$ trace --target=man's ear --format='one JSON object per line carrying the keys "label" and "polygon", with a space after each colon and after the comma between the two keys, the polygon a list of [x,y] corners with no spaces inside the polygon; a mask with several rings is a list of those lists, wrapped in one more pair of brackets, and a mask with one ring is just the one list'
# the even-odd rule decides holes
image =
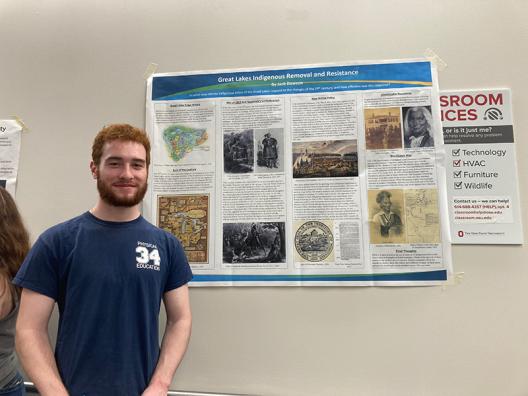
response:
{"label": "man's ear", "polygon": [[93,179],[97,179],[97,174],[98,170],[96,164],[92,161],[91,161],[89,166],[92,174]]}

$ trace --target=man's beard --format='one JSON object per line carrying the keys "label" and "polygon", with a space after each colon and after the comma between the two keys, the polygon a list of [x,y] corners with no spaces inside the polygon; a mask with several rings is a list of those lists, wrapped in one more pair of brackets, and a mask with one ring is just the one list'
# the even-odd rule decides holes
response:
{"label": "man's beard", "polygon": [[105,183],[97,176],[97,188],[99,192],[100,198],[107,203],[113,206],[120,207],[131,207],[136,205],[140,203],[143,199],[146,193],[148,185],[146,182],[142,185],[138,185],[138,189],[134,195],[130,197],[121,197],[115,194],[112,190],[110,186]]}

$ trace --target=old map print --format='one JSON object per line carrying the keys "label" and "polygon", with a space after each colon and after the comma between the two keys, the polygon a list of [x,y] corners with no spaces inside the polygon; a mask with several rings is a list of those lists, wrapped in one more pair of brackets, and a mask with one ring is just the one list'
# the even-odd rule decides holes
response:
{"label": "old map print", "polygon": [[170,196],[158,196],[158,226],[176,236],[181,242],[184,247],[189,263],[208,263],[208,257],[209,201],[209,195],[170,195]]}
{"label": "old map print", "polygon": [[405,207],[407,226],[407,239],[408,243],[440,243],[440,234],[439,211],[437,197],[437,190],[433,189],[411,189],[405,191]]}

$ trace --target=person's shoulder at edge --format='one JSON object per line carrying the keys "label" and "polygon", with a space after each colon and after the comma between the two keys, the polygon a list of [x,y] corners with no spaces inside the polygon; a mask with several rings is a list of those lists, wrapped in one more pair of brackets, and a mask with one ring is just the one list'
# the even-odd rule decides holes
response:
{"label": "person's shoulder at edge", "polygon": [[57,237],[62,238],[67,238],[72,235],[82,222],[86,220],[88,216],[88,212],[84,212],[84,213],[69,219],[56,224],[48,228],[40,235],[39,239],[45,240],[49,240]]}
{"label": "person's shoulder at edge", "polygon": [[[56,224],[43,231],[33,245],[36,249],[36,245],[40,244],[48,252],[53,253],[57,258],[63,254],[67,254],[69,250],[74,243],[79,230],[84,222],[88,219],[89,215],[87,211],[82,214]],[[32,250],[28,256],[28,257],[32,257]]]}
{"label": "person's shoulder at edge", "polygon": [[33,245],[16,275],[13,279],[13,283],[21,287],[27,288],[54,299],[58,297],[55,289],[41,286],[41,274],[39,268],[59,268],[52,266],[42,264],[45,263],[54,263],[59,264],[63,263],[62,259],[70,252],[75,240],[79,227],[86,215],[86,212],[80,215],[52,226],[45,230],[38,238]]}

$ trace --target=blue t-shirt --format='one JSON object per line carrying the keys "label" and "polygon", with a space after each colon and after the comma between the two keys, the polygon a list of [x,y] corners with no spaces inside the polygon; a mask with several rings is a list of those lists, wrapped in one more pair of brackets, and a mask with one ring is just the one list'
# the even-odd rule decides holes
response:
{"label": "blue t-shirt", "polygon": [[31,250],[14,280],[15,284],[50,297],[57,301],[60,315],[55,355],[61,377],[71,396],[139,395],[147,387],[156,365],[159,353],[158,322],[161,300],[164,293],[184,285],[193,277],[182,247],[174,236],[154,226],[141,217],[129,222],[111,222],[100,220],[87,211],[82,215],[53,227],[42,234]]}

